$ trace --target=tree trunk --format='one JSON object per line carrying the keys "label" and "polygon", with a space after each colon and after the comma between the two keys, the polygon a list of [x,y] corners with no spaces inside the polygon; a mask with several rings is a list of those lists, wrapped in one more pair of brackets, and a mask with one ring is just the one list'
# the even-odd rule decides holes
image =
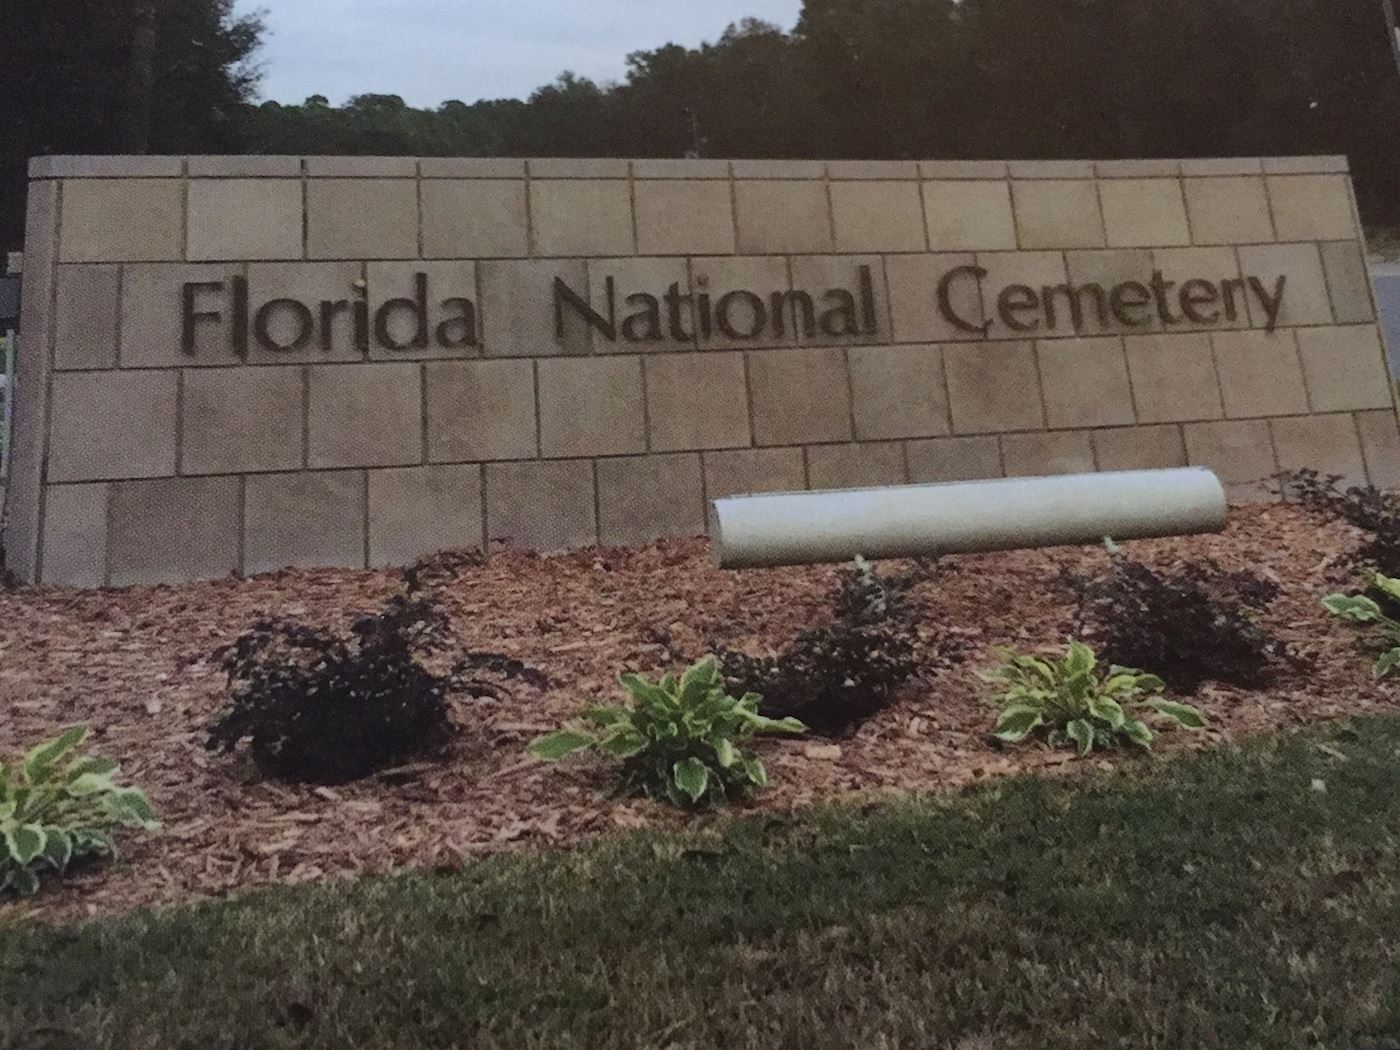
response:
{"label": "tree trunk", "polygon": [[149,151],[153,116],[158,12],[159,0],[131,0],[133,16],[132,42],[126,84],[125,98],[118,147],[123,153],[144,154]]}

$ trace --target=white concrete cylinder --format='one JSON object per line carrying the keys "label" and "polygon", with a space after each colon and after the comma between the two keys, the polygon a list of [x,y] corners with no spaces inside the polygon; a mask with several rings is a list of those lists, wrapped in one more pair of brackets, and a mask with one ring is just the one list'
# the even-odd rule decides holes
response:
{"label": "white concrete cylinder", "polygon": [[734,497],[715,501],[714,557],[721,567],[736,568],[849,561],[857,555],[873,558],[906,557],[1099,542],[1106,536],[1119,540],[1221,531],[1227,523],[1226,494],[1217,476],[1202,467],[1009,479],[818,492],[784,493]]}

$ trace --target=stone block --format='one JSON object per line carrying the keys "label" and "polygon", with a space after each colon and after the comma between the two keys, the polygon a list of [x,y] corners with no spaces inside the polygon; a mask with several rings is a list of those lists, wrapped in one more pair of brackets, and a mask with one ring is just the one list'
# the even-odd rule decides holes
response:
{"label": "stone block", "polygon": [[644,255],[732,254],[735,249],[734,210],[728,181],[676,180],[637,181],[634,185],[638,251]]}
{"label": "stone block", "polygon": [[[969,254],[949,255],[892,255],[885,260],[889,304],[892,321],[892,338],[899,343],[967,340],[978,338],[977,334],[963,331],[945,317],[938,304],[937,289],[944,276],[956,268],[975,266],[975,257]],[[976,279],[963,279],[950,284],[950,303],[957,316],[973,327],[980,329],[984,319],[981,293]]]}
{"label": "stone block", "polygon": [[826,185],[822,182],[777,180],[773,181],[739,181],[735,183],[735,199],[739,252],[748,255],[832,252],[833,239]]}
{"label": "stone block", "polygon": [[[1119,321],[1112,309],[1111,293],[1114,288],[1126,282],[1148,283],[1155,268],[1152,254],[1148,249],[1075,250],[1065,253],[1070,282],[1080,290],[1078,302],[1081,323],[1080,332],[1086,335],[1119,334],[1135,334],[1161,330],[1161,323],[1154,308],[1138,315],[1128,314],[1128,320],[1142,320],[1142,324],[1129,324]],[[1068,312],[1072,322],[1074,305],[1063,296],[1056,296],[1054,300],[1058,315]],[[1091,289],[1084,291],[1089,285],[1096,285],[1103,293],[1101,298]]]}
{"label": "stone block", "polygon": [[[122,273],[119,317],[121,361],[126,367],[185,367],[241,363],[233,347],[230,311],[232,307],[230,282],[242,269],[232,263],[216,264],[153,264],[125,266]],[[189,283],[221,283],[224,289],[199,290],[193,303],[197,311],[219,312],[219,318],[197,322],[194,331],[194,353],[186,354],[182,348],[182,288]]]}
{"label": "stone block", "polygon": [[734,179],[775,179],[790,180],[794,179],[815,180],[824,179],[826,172],[826,165],[824,161],[783,159],[778,160],[758,159],[739,159],[731,162]]}
{"label": "stone block", "polygon": [[645,360],[645,382],[651,450],[660,452],[747,447],[751,442],[744,356],[736,351],[710,353],[689,353],[650,357]]}
{"label": "stone block", "polygon": [[583,358],[561,358],[542,360],[537,363],[541,453],[547,459],[646,452],[641,359],[632,355]]}
{"label": "stone block", "polygon": [[205,478],[172,478],[120,482],[112,485],[109,523],[108,568],[110,585],[121,587],[219,578],[239,571],[240,479],[233,477]]}
{"label": "stone block", "polygon": [[851,409],[845,355],[841,348],[831,347],[755,352],[748,355],[750,394],[753,411],[755,444],[763,446],[847,441],[852,438]]}
{"label": "stone block", "polygon": [[31,158],[29,166],[30,179],[179,178],[184,172],[184,160],[181,156],[161,155],[52,155]]}
{"label": "stone block", "polygon": [[50,446],[47,478],[49,482],[82,481],[165,476],[175,474],[178,373],[172,371],[94,372],[57,373],[52,377]]}
{"label": "stone block", "polygon": [[428,458],[433,462],[533,459],[538,455],[535,398],[534,365],[530,360],[502,360],[429,363],[425,369]]}
{"label": "stone block", "polygon": [[1232,499],[1266,499],[1271,497],[1271,479],[1279,470],[1275,456],[1267,420],[1229,420],[1184,425],[1183,431],[1190,465],[1207,467],[1217,474]]}
{"label": "stone block", "polygon": [[631,194],[628,182],[619,180],[569,179],[536,179],[530,183],[531,210],[535,252],[540,255],[570,257],[630,255],[634,253]]}
{"label": "stone block", "polygon": [[1270,420],[1270,426],[1281,471],[1312,469],[1326,476],[1339,475],[1341,488],[1367,484],[1366,469],[1356,425],[1351,414],[1332,414]]}
{"label": "stone block", "polygon": [[1183,176],[1215,177],[1219,176],[1260,175],[1263,171],[1263,165],[1260,158],[1226,158],[1209,157],[1184,159],[1181,163]]}
{"label": "stone block", "polygon": [[[785,298],[780,323],[772,315],[773,294],[790,292],[792,283],[786,258],[770,257],[726,257],[694,258],[691,263],[691,280],[696,295],[708,295],[714,320],[707,334],[702,328],[697,341],[701,349],[732,349],[765,346],[791,346],[797,342],[796,312],[790,298]],[[718,323],[720,316],[725,317],[733,336],[728,335]],[[757,302],[743,292],[758,295]]]}
{"label": "stone block", "polygon": [[730,176],[730,164],[728,160],[714,159],[651,158],[632,160],[632,172],[635,180],[667,179],[709,179],[728,180]]}
{"label": "stone block", "polygon": [[1176,178],[1101,179],[1099,186],[1107,244],[1111,247],[1149,247],[1190,245],[1191,239],[1181,181]]}
{"label": "stone block", "polygon": [[108,265],[60,266],[57,271],[56,320],[53,357],[54,367],[60,370],[114,368],[117,364],[118,326],[121,272],[119,267]]}
{"label": "stone block", "polygon": [[1310,403],[1314,413],[1386,408],[1393,402],[1390,380],[1379,334],[1373,325],[1356,325],[1344,327],[1299,329],[1296,333]]}
{"label": "stone block", "polygon": [[[449,357],[478,357],[481,352],[482,335],[477,300],[476,262],[441,261],[370,262],[367,266],[367,290],[372,327],[369,358],[376,360],[416,360]],[[426,310],[420,315],[417,299],[419,273],[426,277]],[[384,328],[380,331],[380,311],[393,302],[384,315]],[[461,301],[473,304],[469,311]]]}
{"label": "stone block", "polygon": [[25,226],[25,278],[20,292],[28,352],[17,355],[14,417],[9,455],[11,465],[4,505],[6,519],[4,545],[7,568],[25,583],[38,579],[46,444],[51,415],[49,383],[53,348],[53,292],[57,268],[60,183],[53,181],[31,183],[29,188]]}
{"label": "stone block", "polygon": [[884,269],[879,256],[842,255],[836,256],[808,255],[791,259],[792,286],[795,293],[804,292],[811,298],[813,325],[808,325],[807,300],[795,295],[792,305],[793,321],[799,332],[799,341],[805,345],[847,345],[890,341],[890,326]]}
{"label": "stone block", "polygon": [[64,184],[60,241],[60,262],[80,262],[170,261],[181,259],[184,203],[183,184],[176,179],[94,179],[68,182]]}
{"label": "stone block", "polygon": [[[1040,320],[1034,318],[1021,322],[1033,325],[1029,331],[1020,331],[1006,324],[999,309],[998,300],[1008,286],[1019,284],[1028,286],[1039,295],[1044,288],[1065,285],[1068,280],[1064,252],[1034,252],[981,253],[977,257],[977,263],[988,272],[982,280],[984,305],[990,325],[986,335],[991,339],[1025,339],[1031,331],[1043,333],[1047,326]],[[1064,335],[1070,331],[1069,318],[1064,316],[1067,310],[1057,314],[1058,330]]]}
{"label": "stone block", "polygon": [[1335,319],[1338,324],[1370,323],[1375,317],[1369,273],[1359,245],[1355,241],[1326,242],[1319,246]]}
{"label": "stone block", "polygon": [[1272,219],[1263,179],[1259,177],[1228,177],[1185,178],[1183,185],[1194,243],[1198,245],[1225,245],[1272,242],[1275,238]]}
{"label": "stone block", "polygon": [[244,571],[250,575],[291,567],[366,568],[366,481],[364,471],[307,471],[291,474],[250,475],[245,482]]}
{"label": "stone block", "polygon": [[[592,259],[586,262],[589,298],[593,309],[604,318],[615,317],[618,328],[618,341],[610,342],[603,333],[594,331],[592,341],[595,352],[604,353],[624,349],[647,353],[695,349],[698,337],[695,312],[691,304],[683,301],[678,305],[679,337],[673,328],[667,296],[673,284],[682,296],[691,295],[691,279],[687,259],[673,257]],[[613,298],[609,302],[607,278],[613,278]]]}
{"label": "stone block", "polygon": [[413,179],[418,171],[416,158],[395,156],[376,157],[372,156],[314,156],[306,158],[306,174],[312,178],[351,178],[385,180],[396,180]]}
{"label": "stone block", "polygon": [[1289,331],[1270,333],[1252,331],[1215,334],[1212,338],[1226,417],[1243,418],[1276,415],[1300,414],[1308,412],[1308,400],[1294,335]]}
{"label": "stone block", "polygon": [[247,259],[288,260],[302,258],[302,184],[300,179],[194,179],[189,184],[187,242],[187,258],[193,261],[243,260]]}
{"label": "stone block", "polygon": [[907,479],[903,447],[899,442],[811,446],[806,450],[809,486],[813,490],[833,490],[905,484]]}
{"label": "stone block", "polygon": [[372,471],[368,472],[368,522],[369,566],[373,568],[406,566],[430,554],[448,550],[483,548],[482,467],[475,465],[437,465]]}
{"label": "stone block", "polygon": [[840,160],[827,162],[827,174],[832,181],[847,180],[874,180],[879,181],[905,179],[913,180],[919,177],[919,163],[912,160]]}
{"label": "stone block", "polygon": [[1354,416],[1361,443],[1370,483],[1376,487],[1392,491],[1400,489],[1400,427],[1393,407],[1380,410],[1360,412]]}
{"label": "stone block", "polygon": [[1161,158],[1098,160],[1094,165],[1095,173],[1100,179],[1115,178],[1175,177],[1181,174],[1181,162],[1175,159]]}
{"label": "stone block", "polygon": [[954,437],[906,442],[906,455],[910,482],[915,483],[941,483],[990,479],[1003,477],[999,440],[996,436]]}
{"label": "stone block", "polygon": [[411,179],[331,178],[313,178],[307,184],[307,258],[320,260],[399,259],[415,258],[419,255],[417,183]]}
{"label": "stone block", "polygon": [[925,345],[878,347],[853,347],[848,352],[855,434],[857,441],[869,441],[940,436],[950,433],[947,396],[941,353],[937,347]]}
{"label": "stone block", "polygon": [[924,183],[923,190],[929,244],[932,251],[986,251],[1015,250],[1018,245],[1009,184],[1001,180],[984,179],[972,180],[941,179]]}
{"label": "stone block", "polygon": [[108,528],[108,498],[110,486],[106,483],[50,486],[46,490],[40,582],[50,585],[92,588],[104,586],[106,578],[106,559]]}
{"label": "stone block", "polygon": [[[1173,320],[1164,330],[1175,332],[1211,331],[1248,328],[1253,314],[1260,308],[1254,292],[1237,284],[1226,287],[1223,282],[1229,280],[1238,281],[1241,277],[1239,262],[1233,249],[1226,247],[1160,248],[1152,252],[1155,269],[1160,271],[1168,287],[1167,296],[1169,313]],[[1205,280],[1219,288],[1219,301],[1197,305],[1198,316],[1205,318],[1204,322],[1194,322],[1183,312],[1180,295],[1185,284],[1193,280]],[[1265,288],[1272,296],[1274,288],[1270,282]]]}
{"label": "stone block", "polygon": [[529,222],[525,183],[518,179],[463,178],[425,180],[421,188],[424,255],[429,258],[470,259],[523,257],[527,255]]}
{"label": "stone block", "polygon": [[1209,334],[1194,334],[1133,336],[1125,338],[1125,348],[1135,399],[1138,422],[1147,424],[1220,419],[1224,413]]}
{"label": "stone block", "polygon": [[1042,429],[1045,425],[1039,380],[1032,344],[1028,342],[1000,342],[983,344],[951,344],[943,349],[954,432],[960,434]]}
{"label": "stone block", "polygon": [[706,496],[711,501],[732,496],[777,492],[799,492],[807,488],[802,449],[788,447],[707,452],[703,455]]}
{"label": "stone block", "polygon": [[526,173],[526,162],[519,158],[483,157],[447,157],[443,158],[420,158],[419,163],[420,174],[424,180],[437,179],[508,179],[523,180]]}
{"label": "stone block", "polygon": [[1187,466],[1187,459],[1184,441],[1179,427],[1174,425],[1157,425],[1096,430],[1092,436],[1098,470],[1104,471],[1164,469]]}
{"label": "stone block", "polygon": [[1347,157],[1342,155],[1309,155],[1288,157],[1266,157],[1262,159],[1264,171],[1269,174],[1345,173],[1349,172],[1349,162]]}
{"label": "stone block", "polygon": [[1012,179],[1092,179],[1095,174],[1094,162],[1087,160],[1013,160],[1008,163],[1009,174]]}
{"label": "stone block", "polygon": [[927,250],[923,210],[918,182],[907,181],[852,181],[831,183],[830,190],[836,251],[841,252],[921,252]]}
{"label": "stone block", "polygon": [[1117,336],[1092,339],[1060,339],[1039,341],[1036,346],[1048,425],[1053,428],[1096,427],[1129,425],[1135,422],[1134,404],[1122,342]]}
{"label": "stone block", "polygon": [[504,543],[513,546],[543,551],[555,551],[591,545],[597,543],[597,529],[593,463],[588,460],[488,464],[485,468],[488,544]]}
{"label": "stone block", "polygon": [[706,527],[700,455],[677,454],[599,459],[596,464],[598,493],[600,543],[607,545],[644,544],[663,537],[704,535]]}
{"label": "stone block", "polygon": [[1008,173],[1008,164],[1003,161],[973,160],[935,160],[919,162],[920,174],[922,178],[933,181],[951,179],[1006,180]]}
{"label": "stone block", "polygon": [[627,179],[629,174],[629,161],[621,158],[587,158],[564,157],[560,158],[532,158],[527,161],[530,176],[535,179]]}
{"label": "stone block", "polygon": [[586,321],[574,309],[566,308],[562,311],[564,325],[562,339],[558,334],[554,309],[555,279],[561,280],[577,295],[587,301],[589,294],[586,264],[581,260],[484,261],[478,266],[481,292],[478,305],[483,331],[483,350],[487,357],[516,357],[588,354],[592,345],[591,332]]}
{"label": "stone block", "polygon": [[1092,473],[1096,469],[1090,433],[1085,431],[1060,431],[1045,433],[1009,434],[1001,438],[1005,475],[1011,478],[1086,473]]}
{"label": "stone block", "polygon": [[1096,184],[1092,179],[1045,179],[1038,181],[1013,181],[1011,185],[1020,248],[1031,250],[1105,247],[1106,241]]}
{"label": "stone block", "polygon": [[188,174],[191,179],[202,178],[300,178],[303,172],[303,162],[300,156],[212,155],[187,157]]}
{"label": "stone block", "polygon": [[185,374],[182,393],[181,474],[226,474],[300,469],[303,462],[303,373],[301,368],[267,367],[191,371]]}
{"label": "stone block", "polygon": [[424,457],[421,370],[415,363],[313,366],[307,370],[308,394],[307,405],[308,461],[311,468],[334,468],[407,465],[421,463]]}
{"label": "stone block", "polygon": [[[356,338],[353,309],[368,294],[364,263],[345,261],[341,262],[295,262],[252,264],[247,269],[252,310],[250,342],[247,361],[255,364],[334,360],[360,360],[364,356]],[[257,315],[266,303],[289,298],[308,305],[317,328],[301,350],[269,350],[259,344]],[[264,326],[266,337],[277,346],[290,346],[300,337],[303,323],[289,307],[268,310]],[[219,323],[210,325],[207,337],[215,341],[229,339],[229,316],[225,312]],[[213,298],[211,308],[227,311],[232,306],[226,290]],[[327,309],[331,310],[329,324],[324,323]],[[369,332],[371,344],[375,333]]]}
{"label": "stone block", "polygon": [[1266,182],[1278,236],[1281,241],[1308,241],[1354,239],[1360,236],[1352,206],[1347,177],[1339,175],[1300,175],[1266,176]]}

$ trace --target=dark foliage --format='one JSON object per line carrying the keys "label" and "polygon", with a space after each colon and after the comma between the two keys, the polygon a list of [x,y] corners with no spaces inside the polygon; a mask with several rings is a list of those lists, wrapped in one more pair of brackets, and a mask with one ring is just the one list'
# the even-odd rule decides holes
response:
{"label": "dark foliage", "polygon": [[1354,554],[1354,561],[1389,576],[1400,576],[1400,497],[1369,485],[1341,488],[1341,476],[1325,476],[1311,470],[1284,472],[1277,477],[1285,497],[1311,510],[1339,519],[1367,532],[1369,536]]}
{"label": "dark foliage", "polygon": [[229,753],[247,738],[255,762],[265,774],[291,781],[330,784],[349,782],[444,747],[454,733],[445,698],[454,691],[496,697],[500,688],[470,676],[479,671],[545,685],[542,674],[500,654],[469,652],[458,658],[450,674],[434,674],[421,663],[421,657],[446,649],[449,637],[445,613],[422,595],[398,595],[378,614],[363,617],[352,625],[349,638],[283,618],[265,618],[220,654],[232,695],[230,707],[211,724],[208,748]]}
{"label": "dark foliage", "polygon": [[1278,660],[1290,658],[1286,646],[1257,623],[1250,613],[1273,603],[1280,590],[1275,582],[1249,572],[1226,572],[1212,561],[1181,563],[1161,571],[1117,552],[1108,571],[1097,575],[1066,573],[1065,584],[1078,598],[1075,632],[1091,640],[1101,656],[1109,662],[1157,674],[1176,690],[1192,694],[1208,679],[1248,687],[1261,687],[1273,677]]}
{"label": "dark foliage", "polygon": [[728,690],[738,696],[749,691],[761,694],[760,713],[772,718],[797,717],[817,734],[834,735],[850,731],[889,704],[899,689],[919,672],[921,644],[914,625],[914,609],[906,591],[921,578],[918,572],[898,578],[882,578],[868,564],[858,563],[855,569],[845,571],[833,602],[835,615],[832,624],[802,631],[787,649],[775,656],[758,657],[719,647],[717,653]]}

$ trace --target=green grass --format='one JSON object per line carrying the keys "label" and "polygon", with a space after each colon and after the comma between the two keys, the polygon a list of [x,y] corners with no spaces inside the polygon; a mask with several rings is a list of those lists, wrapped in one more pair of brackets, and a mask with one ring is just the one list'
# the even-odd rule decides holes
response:
{"label": "green grass", "polygon": [[876,807],[831,807],[788,819],[757,817],[687,836],[631,835],[570,854],[492,859],[450,874],[264,892],[240,900],[94,922],[78,928],[0,925],[0,1048],[147,1048],[205,1050],[488,1047],[911,1048],[1343,1048],[1396,1046],[1400,1022],[1400,718],[1370,718],[1169,762],[1139,762],[1134,773],[1058,782],[1019,779],[965,794]]}

